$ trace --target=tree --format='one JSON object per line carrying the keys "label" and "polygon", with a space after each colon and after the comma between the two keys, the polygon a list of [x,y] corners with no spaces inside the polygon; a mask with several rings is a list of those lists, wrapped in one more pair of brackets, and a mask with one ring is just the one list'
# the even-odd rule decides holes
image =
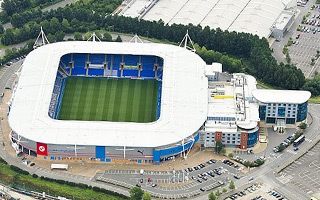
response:
{"label": "tree", "polygon": [[218,190],[220,189],[218,189],[215,194],[217,197],[221,195],[220,191]]}
{"label": "tree", "polygon": [[211,192],[208,197],[209,200],[216,200],[217,199],[216,195],[212,192]]}
{"label": "tree", "polygon": [[216,153],[220,154],[221,153],[223,152],[224,146],[221,141],[216,141],[215,149]]}
{"label": "tree", "polygon": [[307,128],[307,124],[304,122],[303,122],[299,124],[299,128],[302,129],[306,129]]}
{"label": "tree", "polygon": [[51,42],[55,42],[56,40],[55,35],[51,34],[48,34],[47,37],[48,41]]}
{"label": "tree", "polygon": [[82,41],[83,39],[83,37],[81,33],[77,32],[75,32],[74,35],[74,39],[77,41]]}
{"label": "tree", "polygon": [[225,193],[227,192],[227,189],[225,188],[223,188],[222,192]]}
{"label": "tree", "polygon": [[54,18],[51,18],[49,25],[50,23],[50,27],[48,27],[48,32],[50,33],[54,33],[59,30],[61,30],[61,25],[59,21],[56,17],[52,17]]}
{"label": "tree", "polygon": [[0,24],[0,34],[3,34],[4,32],[4,28],[2,24]]}
{"label": "tree", "polygon": [[103,40],[106,41],[112,41],[112,37],[110,33],[109,32],[105,32],[103,35]]}
{"label": "tree", "polygon": [[70,29],[70,24],[68,20],[64,18],[62,21],[62,27],[64,32],[68,32]]}
{"label": "tree", "polygon": [[229,153],[228,156],[229,158],[233,158],[234,154],[233,156],[233,153]]}
{"label": "tree", "polygon": [[55,33],[55,37],[56,41],[63,41],[65,34],[63,31],[59,31]]}
{"label": "tree", "polygon": [[122,40],[120,36],[121,35],[118,35],[115,41],[116,42],[122,42]]}
{"label": "tree", "polygon": [[151,200],[151,196],[150,193],[146,192],[144,192],[142,199],[145,200]]}
{"label": "tree", "polygon": [[140,187],[133,187],[132,189],[131,187],[129,194],[130,192],[130,199],[133,200],[141,200],[143,196],[144,192],[143,191]]}
{"label": "tree", "polygon": [[235,185],[233,181],[231,180],[229,185],[229,189],[233,190],[234,188],[235,190]]}

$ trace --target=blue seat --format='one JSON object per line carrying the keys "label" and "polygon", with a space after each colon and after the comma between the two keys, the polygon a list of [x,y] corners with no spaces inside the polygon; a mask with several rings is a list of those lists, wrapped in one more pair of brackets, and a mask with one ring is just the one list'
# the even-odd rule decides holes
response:
{"label": "blue seat", "polygon": [[138,70],[123,70],[123,76],[128,77],[137,77],[138,75]]}
{"label": "blue seat", "polygon": [[104,70],[102,69],[89,69],[88,71],[88,75],[91,76],[103,76],[104,74]]}
{"label": "blue seat", "polygon": [[93,64],[103,64],[105,61],[105,55],[103,54],[90,54],[89,57],[89,62]]}
{"label": "blue seat", "polygon": [[131,55],[125,55],[124,57],[124,61],[125,65],[130,66],[137,66],[139,62],[139,57],[141,56]]}

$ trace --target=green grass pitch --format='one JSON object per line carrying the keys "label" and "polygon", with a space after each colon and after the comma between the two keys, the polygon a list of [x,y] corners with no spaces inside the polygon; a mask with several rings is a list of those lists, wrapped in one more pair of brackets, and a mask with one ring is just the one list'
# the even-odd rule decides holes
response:
{"label": "green grass pitch", "polygon": [[155,121],[156,117],[157,98],[158,82],[155,80],[121,79],[96,78],[82,77],[68,77],[66,83],[63,95],[58,119],[63,120],[74,120],[97,121],[131,122],[139,122],[143,123]]}

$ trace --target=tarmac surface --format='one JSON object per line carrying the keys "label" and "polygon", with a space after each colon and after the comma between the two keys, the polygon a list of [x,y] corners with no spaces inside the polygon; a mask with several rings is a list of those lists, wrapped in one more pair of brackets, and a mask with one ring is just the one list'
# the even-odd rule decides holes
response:
{"label": "tarmac surface", "polygon": [[[252,169],[246,174],[240,174],[240,179],[232,179],[234,173],[233,168],[219,162],[213,165],[207,165],[202,172],[221,167],[228,170],[223,175],[212,178],[208,177],[207,183],[214,184],[220,181],[227,183],[228,180],[234,180],[237,189],[223,195],[228,195],[251,185],[257,182],[262,182],[288,199],[309,199],[316,191],[318,178],[311,172],[319,169],[319,163],[313,160],[319,160],[319,155],[315,153],[318,147],[314,149],[309,150],[313,143],[320,139],[320,105],[310,104],[308,109],[311,116],[309,122],[309,126],[305,131],[306,141],[300,145],[298,152],[292,152],[289,146],[283,153],[279,153],[274,156],[267,152],[266,155],[267,160],[265,164],[258,168]],[[12,164],[39,176],[45,176],[51,178],[66,180],[90,185],[100,187],[127,195],[129,195],[128,190],[123,187],[102,182],[86,176],[72,174],[67,172],[53,171],[36,165],[31,167],[22,163],[21,159],[17,158],[9,142],[9,135],[10,129],[6,120],[7,114],[7,103],[11,96],[11,90],[4,88],[14,83],[15,79],[12,77],[21,66],[22,61],[17,61],[12,66],[0,69],[0,91],[5,91],[3,102],[0,107],[0,113],[2,118],[1,123],[2,134],[0,134],[0,144],[6,144],[1,147],[0,156],[4,158],[9,164]],[[182,173],[179,171],[179,179],[177,172],[174,176],[176,185],[171,183],[168,185],[157,182],[160,188],[154,187],[147,184],[142,188],[154,188],[154,192],[165,194],[175,195],[179,197],[178,193],[182,193],[188,190],[188,193],[199,193],[201,187],[203,189],[205,184],[190,181],[190,185],[179,182]],[[268,130],[268,139],[271,147],[278,144],[292,132],[288,132],[285,134],[275,134],[272,130]],[[141,176],[136,173],[131,176],[124,175],[110,175],[105,178],[116,177],[120,177],[119,179],[132,184],[136,184]],[[293,170],[290,171],[290,163],[295,160],[300,167],[297,171],[304,171],[308,170],[308,173],[304,173],[294,174]],[[210,187],[202,192],[194,199],[205,199],[211,191]],[[301,180],[305,180],[304,185],[311,186],[303,190],[300,184],[297,186],[293,183]],[[184,164],[186,169],[188,162],[193,162],[191,166],[197,163],[197,159],[190,159]],[[202,170],[189,173],[189,175],[197,177]],[[173,174],[168,176],[164,176],[163,180],[172,180]],[[143,183],[147,183],[148,175],[143,178]],[[259,155],[247,155],[253,157],[265,154],[261,151]],[[307,166],[298,164],[298,162],[305,162]],[[175,162],[172,161],[168,167],[171,168]],[[169,190],[160,190],[162,187],[167,189],[169,185]],[[282,174],[277,172],[283,168]],[[101,171],[96,175],[101,175]],[[290,180],[290,176],[295,177]],[[170,189],[176,187],[174,191]],[[170,169],[169,172],[174,170]]]}

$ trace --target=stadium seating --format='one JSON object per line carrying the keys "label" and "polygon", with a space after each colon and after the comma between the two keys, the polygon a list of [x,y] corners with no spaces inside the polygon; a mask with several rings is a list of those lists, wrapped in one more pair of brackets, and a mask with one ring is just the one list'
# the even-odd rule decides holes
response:
{"label": "stadium seating", "polygon": [[158,86],[157,102],[156,119],[158,119],[160,117],[161,103],[161,95],[162,87],[162,83],[163,82],[159,81]]}
{"label": "stadium seating", "polygon": [[[74,53],[64,55],[61,57],[52,96],[50,104],[49,113],[50,117],[56,118],[59,112],[60,98],[62,99],[65,82],[65,78],[70,75],[73,76],[83,76],[108,77],[131,78],[154,79],[159,79],[157,107],[157,119],[160,115],[162,80],[162,73],[163,59],[156,56],[148,55],[133,55],[107,54],[92,54]],[[119,66],[123,65],[123,67]]]}
{"label": "stadium seating", "polygon": [[60,99],[62,95],[61,94],[62,89],[63,91],[64,85],[64,80],[65,80],[61,74],[59,73],[57,73],[55,84],[53,90],[51,99],[49,108],[49,112],[48,112],[50,117],[52,118],[56,118],[57,112],[57,108],[59,104]]}
{"label": "stadium seating", "polygon": [[104,54],[90,54],[88,55],[89,59],[89,62],[93,64],[101,64],[105,62],[105,58],[107,56]]}
{"label": "stadium seating", "polygon": [[123,76],[126,77],[138,77],[138,70],[123,70]]}
{"label": "stadium seating", "polygon": [[[163,61],[160,57],[145,55],[141,56],[137,55],[130,55],[108,54],[109,55],[101,54],[84,54],[76,53],[74,54],[67,54],[63,56],[60,61],[60,66],[64,68],[67,73],[71,72],[70,71],[70,67],[72,67],[71,75],[76,76],[80,75],[83,76],[112,76],[123,77],[156,78],[161,81],[162,77],[162,71]],[[90,67],[90,65],[101,65],[101,68],[97,67]],[[103,68],[104,64],[108,64],[106,69]],[[120,67],[123,63],[123,69]],[[69,65],[73,62],[73,66]],[[138,67],[140,64],[141,68]]]}
{"label": "stadium seating", "polygon": [[87,54],[73,54],[73,60],[72,60],[74,64],[72,71],[72,75],[86,75],[86,68],[87,58]]}

